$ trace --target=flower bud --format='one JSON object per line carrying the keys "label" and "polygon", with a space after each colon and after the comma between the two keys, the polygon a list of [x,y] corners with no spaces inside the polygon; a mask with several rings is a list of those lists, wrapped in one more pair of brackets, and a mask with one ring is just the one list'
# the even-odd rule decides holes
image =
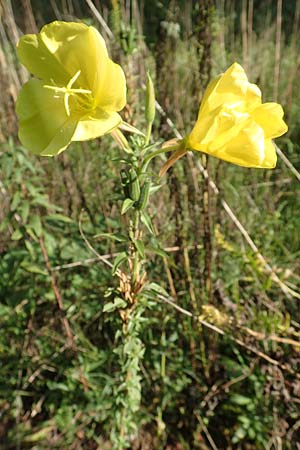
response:
{"label": "flower bud", "polygon": [[151,78],[149,72],[147,72],[147,76],[146,95],[145,116],[147,124],[152,124],[154,120],[155,116],[155,93],[153,83]]}

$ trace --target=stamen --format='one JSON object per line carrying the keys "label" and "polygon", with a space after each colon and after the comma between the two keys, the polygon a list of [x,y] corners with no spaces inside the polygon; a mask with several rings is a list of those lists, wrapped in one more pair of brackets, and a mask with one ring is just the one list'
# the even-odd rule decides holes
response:
{"label": "stamen", "polygon": [[43,87],[48,89],[53,90],[60,92],[65,92],[66,88],[64,87],[60,87],[49,85],[43,85]]}
{"label": "stamen", "polygon": [[81,70],[78,70],[78,73],[77,71],[73,77],[72,77],[67,85],[67,89],[71,89],[72,86],[76,81],[80,75],[81,74]]}
{"label": "stamen", "polygon": [[73,94],[81,93],[86,94],[90,94],[93,92],[90,90],[78,88],[70,89],[67,87],[60,87],[49,85],[44,85],[42,86],[48,89],[53,90],[60,92],[68,92],[70,95]]}
{"label": "stamen", "polygon": [[69,100],[69,98],[70,94],[66,92],[64,96],[64,103],[68,118],[70,115]]}
{"label": "stamen", "polygon": [[[70,113],[69,98],[71,95],[82,94],[92,94],[92,91],[87,89],[76,88],[72,88],[72,86],[77,80],[81,73],[79,69],[72,78],[71,78],[66,87],[61,87],[50,85],[44,85],[44,87],[51,90],[55,90],[57,92],[62,92],[64,95],[64,104],[67,115],[70,116]],[[83,104],[84,102],[79,96],[78,98],[79,102]]]}

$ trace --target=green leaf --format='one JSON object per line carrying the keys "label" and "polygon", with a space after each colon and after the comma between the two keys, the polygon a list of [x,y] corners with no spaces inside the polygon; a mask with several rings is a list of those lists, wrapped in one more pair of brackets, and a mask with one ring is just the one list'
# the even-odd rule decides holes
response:
{"label": "green leaf", "polygon": [[120,297],[116,297],[114,300],[114,303],[116,307],[121,308],[125,308],[127,305],[126,301]]}
{"label": "green leaf", "polygon": [[232,440],[233,443],[237,443],[244,439],[246,435],[246,431],[243,427],[239,427],[235,432],[233,437]]}
{"label": "green leaf", "polygon": [[60,390],[65,392],[69,392],[70,390],[69,386],[65,383],[52,381],[50,382],[47,383],[47,384],[50,390]]}
{"label": "green leaf", "polygon": [[48,437],[50,436],[53,431],[53,425],[49,425],[42,429],[37,431],[37,432],[22,437],[23,441],[27,443],[32,443],[44,440]]}
{"label": "green leaf", "polygon": [[156,246],[150,245],[146,247],[146,250],[150,252],[158,255],[164,258],[169,258],[170,256],[167,252],[158,246]]}
{"label": "green leaf", "polygon": [[154,282],[150,283],[146,286],[147,291],[148,290],[150,290],[156,293],[160,294],[164,296],[169,297],[169,293],[162,287],[158,284]]}
{"label": "green leaf", "polygon": [[250,427],[248,430],[248,435],[250,439],[255,439],[256,435],[256,433],[254,429]]}
{"label": "green leaf", "polygon": [[121,264],[123,262],[127,259],[127,254],[126,252],[122,252],[118,254],[114,261],[114,263],[112,271],[113,275],[115,274],[118,268]]}
{"label": "green leaf", "polygon": [[94,239],[102,238],[105,238],[120,242],[127,242],[128,240],[128,238],[126,236],[119,233],[99,233],[93,236]]}
{"label": "green leaf", "polygon": [[26,199],[22,204],[21,208],[20,213],[23,223],[26,223],[28,218],[30,206],[28,201]]}
{"label": "green leaf", "polygon": [[38,193],[36,193],[32,201],[32,204],[36,205],[41,206],[44,208],[46,208],[53,209],[53,205],[50,202],[47,196],[45,195],[41,195]]}
{"label": "green leaf", "polygon": [[123,203],[122,205],[121,212],[122,215],[126,213],[133,205],[136,202],[129,198],[126,198]]}
{"label": "green leaf", "polygon": [[136,239],[138,240],[133,240],[133,242],[140,256],[144,259],[145,257],[145,248],[144,244],[142,240],[140,240]]}
{"label": "green leaf", "polygon": [[26,225],[25,227],[26,231],[31,238],[35,241],[37,241],[37,237],[34,231],[31,227]]}
{"label": "green leaf", "polygon": [[149,191],[150,195],[158,191],[162,186],[163,185],[154,185],[152,186],[151,186]]}
{"label": "green leaf", "polygon": [[251,398],[249,398],[239,394],[235,394],[231,396],[231,401],[236,404],[242,406],[247,405],[252,402]]}
{"label": "green leaf", "polygon": [[28,272],[33,273],[39,274],[47,276],[48,275],[47,271],[42,269],[38,266],[33,264],[29,264],[26,262],[22,263],[21,262],[21,267]]}
{"label": "green leaf", "polygon": [[19,230],[21,229],[16,229],[13,233],[11,237],[11,241],[12,240],[16,241],[21,239],[23,237],[23,233]]}
{"label": "green leaf", "polygon": [[146,227],[150,233],[154,235],[155,233],[150,217],[145,211],[141,211],[141,220],[142,222]]}
{"label": "green leaf", "polygon": [[116,297],[114,300],[114,302],[109,302],[105,304],[103,308],[103,312],[111,312],[117,309],[124,308],[126,308],[127,304],[125,300],[120,297]]}
{"label": "green leaf", "polygon": [[50,215],[45,216],[46,220],[54,221],[58,221],[66,223],[73,223],[73,220],[67,216],[66,216],[62,214],[50,214]]}
{"label": "green leaf", "polygon": [[106,312],[111,312],[115,310],[116,309],[114,304],[113,302],[109,302],[105,304],[103,308],[103,312],[105,313]]}
{"label": "green leaf", "polygon": [[12,202],[10,207],[11,211],[15,211],[19,204],[21,199],[21,196],[19,191],[18,191],[14,194]]}
{"label": "green leaf", "polygon": [[36,236],[40,237],[42,233],[42,225],[40,217],[37,215],[33,215],[31,218],[29,223],[28,226],[30,228],[35,232]]}
{"label": "green leaf", "polygon": [[32,184],[29,180],[28,181],[27,179],[25,184],[27,189],[32,197],[35,198],[36,196],[40,196],[38,188]]}
{"label": "green leaf", "polygon": [[27,249],[30,254],[31,258],[34,259],[35,257],[35,253],[34,248],[30,241],[27,238],[25,241],[25,245]]}

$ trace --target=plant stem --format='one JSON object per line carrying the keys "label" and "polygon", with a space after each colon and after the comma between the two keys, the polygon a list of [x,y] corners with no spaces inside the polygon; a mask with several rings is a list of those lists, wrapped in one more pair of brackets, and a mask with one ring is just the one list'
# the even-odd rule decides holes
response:
{"label": "plant stem", "polygon": [[149,144],[150,139],[152,130],[152,122],[148,122],[147,125],[146,135],[145,142],[145,146]]}
{"label": "plant stem", "polygon": [[161,154],[170,152],[179,148],[177,143],[176,145],[164,148],[160,148],[160,149],[152,153],[148,154],[143,161],[141,167],[141,172],[143,172],[147,169],[148,165],[152,158]]}
{"label": "plant stem", "polygon": [[[143,355],[143,345],[139,337],[141,323],[140,318],[143,311],[143,305],[140,301],[142,297],[137,297],[136,290],[140,280],[140,256],[137,247],[133,241],[132,255],[131,256],[132,265],[130,285],[130,293],[131,297],[126,310],[126,315],[123,319],[122,334],[122,342],[119,355],[122,374],[121,376],[122,382],[119,389],[118,396],[122,396],[124,400],[120,415],[119,422],[115,430],[118,434],[115,435],[115,450],[121,450],[129,446],[128,438],[132,432],[137,432],[137,425],[135,416],[140,406],[141,381],[139,363]],[[140,222],[140,212],[137,208],[134,213],[133,223],[131,222],[129,226],[129,233],[131,236],[131,240],[137,240],[140,236],[139,228]]]}
{"label": "plant stem", "polygon": [[[132,284],[133,289],[136,283],[139,279],[140,264],[139,263],[139,254],[136,248],[135,246],[135,248],[133,262]],[[134,238],[137,239],[139,238],[139,231],[140,213],[137,209],[135,212],[134,229]]]}

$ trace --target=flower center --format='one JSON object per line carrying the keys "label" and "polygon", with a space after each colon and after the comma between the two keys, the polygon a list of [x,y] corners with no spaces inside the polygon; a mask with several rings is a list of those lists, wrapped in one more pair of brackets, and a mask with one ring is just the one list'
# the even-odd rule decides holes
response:
{"label": "flower center", "polygon": [[63,93],[64,97],[64,103],[66,112],[69,117],[71,113],[85,113],[91,111],[94,107],[94,99],[92,95],[92,91],[87,89],[77,88],[72,87],[77,80],[80,75],[81,71],[80,70],[71,78],[66,87],[61,87],[48,85],[44,85],[45,88],[53,90]]}

